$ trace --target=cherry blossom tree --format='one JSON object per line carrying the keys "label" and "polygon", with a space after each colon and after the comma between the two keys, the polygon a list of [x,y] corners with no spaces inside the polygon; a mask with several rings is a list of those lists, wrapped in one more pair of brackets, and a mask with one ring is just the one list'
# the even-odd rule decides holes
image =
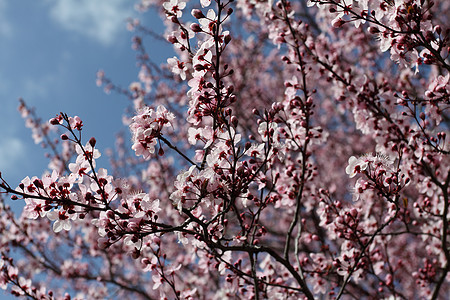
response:
{"label": "cherry blossom tree", "polygon": [[[129,131],[118,135],[115,150],[97,149],[96,138],[83,137],[83,118],[62,113],[43,123],[22,100],[19,109],[36,142],[44,145],[49,151],[49,169],[41,176],[26,177],[16,186],[1,179],[0,287],[17,296],[38,299],[104,299],[108,298],[145,299],[443,299],[450,293],[450,192],[449,99],[450,1],[417,0],[325,0],[291,1],[219,0],[181,1],[142,0],[136,9],[144,11],[152,9],[160,12],[167,31],[156,33],[132,19],[127,26],[136,33],[132,47],[138,52],[139,80],[122,89],[100,71],[97,83],[107,91],[119,92],[130,101],[122,122]],[[166,64],[156,65],[146,52],[145,41],[149,36],[160,37],[172,45],[176,55],[168,55]],[[8,206],[11,200],[24,202],[23,214],[16,216]],[[107,167],[95,162],[104,152],[111,160]]]}

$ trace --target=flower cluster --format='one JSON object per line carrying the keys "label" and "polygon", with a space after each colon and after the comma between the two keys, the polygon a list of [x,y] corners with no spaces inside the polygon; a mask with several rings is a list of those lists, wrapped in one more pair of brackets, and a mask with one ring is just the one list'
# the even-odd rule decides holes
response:
{"label": "flower cluster", "polygon": [[74,209],[78,199],[77,195],[72,190],[75,180],[75,176],[67,177],[60,177],[55,171],[51,174],[44,175],[42,179],[36,177],[30,178],[26,176],[15,190],[24,198],[26,205],[23,211],[23,216],[29,218],[34,219],[46,217],[54,222],[53,229],[56,233],[63,229],[67,230],[71,230],[71,220],[76,220],[77,216]]}
{"label": "flower cluster", "polygon": [[155,147],[157,143],[157,139],[162,135],[162,129],[165,127],[170,127],[175,116],[162,106],[158,106],[156,111],[148,107],[144,107],[137,112],[137,115],[132,118],[132,122],[130,125],[130,130],[132,134],[132,139],[133,143],[132,148],[135,152],[137,156],[142,156],[148,160],[155,151]]}

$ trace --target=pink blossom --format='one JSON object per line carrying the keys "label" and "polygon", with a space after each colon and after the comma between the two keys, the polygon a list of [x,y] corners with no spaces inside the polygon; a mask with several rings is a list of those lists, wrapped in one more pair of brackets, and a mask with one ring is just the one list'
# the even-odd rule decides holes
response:
{"label": "pink blossom", "polygon": [[51,220],[56,222],[53,223],[53,230],[56,234],[57,233],[64,229],[65,231],[69,231],[72,227],[71,220],[74,217],[70,217],[65,211],[60,211],[54,210],[49,212],[45,215]]}
{"label": "pink blossom", "polygon": [[132,133],[134,143],[132,147],[138,157],[142,155],[145,159],[149,159],[151,155],[155,152],[155,147],[157,143],[157,139],[161,133],[162,128],[172,126],[171,123],[175,117],[172,113],[168,112],[166,108],[159,105],[156,111],[148,107],[145,107],[139,110],[137,115],[132,119],[133,121],[130,125],[130,129]]}
{"label": "pink blossom", "polygon": [[184,63],[179,61],[176,57],[172,57],[174,58],[168,58],[167,61],[168,64],[171,69],[172,73],[173,73],[180,76],[182,80],[185,80],[186,78],[186,74],[187,68]]}
{"label": "pink blossom", "polygon": [[182,10],[186,7],[186,2],[178,0],[170,0],[168,1],[163,3],[163,6],[166,10],[170,15],[174,15],[178,18],[181,18],[182,14]]}
{"label": "pink blossom", "polygon": [[348,160],[348,165],[346,168],[346,173],[350,176],[348,177],[352,178],[358,173],[365,170],[367,168],[368,164],[363,158],[356,158],[355,156],[351,156]]}

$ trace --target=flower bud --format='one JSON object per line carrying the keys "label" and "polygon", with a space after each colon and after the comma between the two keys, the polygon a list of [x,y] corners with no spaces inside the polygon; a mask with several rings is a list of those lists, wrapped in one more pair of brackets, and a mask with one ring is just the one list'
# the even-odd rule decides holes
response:
{"label": "flower bud", "polygon": [[177,42],[177,38],[173,35],[169,35],[167,38],[167,39],[170,43],[175,44]]}
{"label": "flower bud", "polygon": [[44,188],[43,183],[40,179],[35,179],[33,182],[33,184],[38,188],[44,189],[42,188]]}
{"label": "flower bud", "polygon": [[203,13],[200,9],[193,9],[191,13],[193,17],[195,17],[197,19],[205,18],[205,17]]}
{"label": "flower bud", "polygon": [[51,120],[49,121],[51,125],[58,125],[59,123],[59,121],[55,118],[51,118],[53,119],[49,119]]}
{"label": "flower bud", "polygon": [[231,40],[231,36],[230,35],[226,35],[224,38],[225,45],[226,44],[228,44]]}
{"label": "flower bud", "polygon": [[199,24],[195,23],[192,23],[190,26],[191,30],[194,32],[201,32],[202,30]]}
{"label": "flower bud", "polygon": [[115,215],[113,211],[112,210],[108,210],[106,213],[106,216],[110,219],[115,219]]}
{"label": "flower bud", "polygon": [[89,144],[93,147],[95,147],[96,143],[96,139],[93,137],[91,137],[89,141]]}
{"label": "flower bud", "polygon": [[194,66],[194,69],[197,71],[201,71],[205,69],[205,67],[203,65],[199,64],[198,64]]}
{"label": "flower bud", "polygon": [[234,127],[237,127],[238,123],[238,118],[236,116],[232,116],[231,118],[231,122]]}
{"label": "flower bud", "polygon": [[380,32],[378,28],[376,27],[369,27],[368,31],[370,32],[368,33],[375,34],[376,34]]}
{"label": "flower bud", "polygon": [[334,28],[338,28],[342,27],[345,23],[346,22],[342,19],[340,18],[336,20],[333,20],[332,25]]}
{"label": "flower bud", "polygon": [[136,259],[140,257],[140,250],[139,250],[135,248],[131,255],[133,259]]}
{"label": "flower bud", "polygon": [[437,24],[434,28],[434,30],[439,36],[441,34],[442,30],[442,28],[438,25]]}

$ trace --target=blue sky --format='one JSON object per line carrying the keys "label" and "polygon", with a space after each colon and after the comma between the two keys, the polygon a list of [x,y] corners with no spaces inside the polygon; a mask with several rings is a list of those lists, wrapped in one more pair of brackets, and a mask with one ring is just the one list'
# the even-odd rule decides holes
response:
{"label": "blue sky", "polygon": [[[137,17],[142,19],[155,30],[161,29],[161,20],[157,15],[147,13],[143,15],[133,10],[137,0],[22,0],[18,1],[0,0],[0,170],[9,183],[14,186],[25,176],[41,175],[48,163],[43,156],[45,152],[39,145],[35,145],[17,110],[19,97],[23,97],[28,104],[35,107],[38,115],[47,120],[62,111],[72,115],[79,115],[85,123],[85,139],[94,135],[97,139],[99,149],[104,153],[105,148],[114,146],[114,135],[122,127],[121,115],[128,103],[125,97],[114,94],[107,95],[95,84],[96,72],[102,68],[108,77],[125,88],[133,81],[137,80],[136,54],[131,48],[131,38],[133,34],[126,30],[126,18]],[[167,55],[162,54],[160,42],[154,46],[150,40],[146,48],[152,50],[151,54],[155,62],[159,63],[167,60]]]}
{"label": "blue sky", "polygon": [[[0,170],[10,185],[15,186],[26,176],[40,176],[47,167],[48,162],[44,157],[45,150],[33,142],[30,131],[25,125],[17,110],[19,97],[23,97],[29,106],[34,106],[38,115],[44,120],[50,119],[61,111],[81,117],[84,122],[84,137],[86,141],[92,136],[96,136],[98,148],[104,153],[106,148],[114,146],[115,133],[122,128],[121,116],[128,103],[125,97],[113,93],[109,95],[105,94],[102,88],[96,87],[96,74],[99,69],[103,69],[108,77],[121,86],[126,87],[132,82],[137,80],[136,54],[131,48],[131,39],[133,34],[126,30],[126,18],[137,17],[154,30],[161,32],[163,24],[157,15],[149,13],[142,15],[133,9],[138,0],[0,0]],[[168,50],[159,42],[147,40],[146,48],[151,50],[150,54],[156,63],[166,62]],[[107,168],[107,159],[99,160],[98,166]],[[0,299],[10,299],[14,298],[0,292]],[[12,205],[18,210],[20,203]]]}

